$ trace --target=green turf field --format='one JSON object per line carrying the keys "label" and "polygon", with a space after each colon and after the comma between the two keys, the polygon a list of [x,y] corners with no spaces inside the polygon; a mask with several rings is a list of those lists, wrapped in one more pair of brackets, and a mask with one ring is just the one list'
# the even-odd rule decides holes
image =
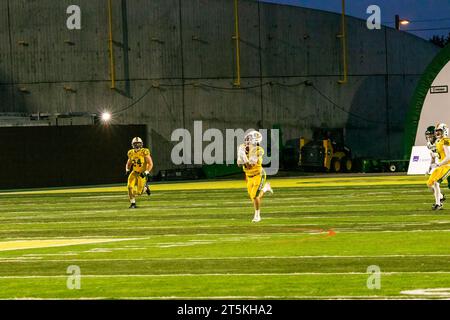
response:
{"label": "green turf field", "polygon": [[[0,192],[0,298],[142,298],[146,299],[193,298],[293,299],[368,298],[450,298],[450,202],[445,211],[431,212],[433,197],[424,184],[426,177],[390,176],[325,177],[271,179],[275,194],[264,199],[261,223],[252,224],[253,211],[243,181],[233,181],[163,184],[153,185],[153,196],[138,199],[139,209],[129,211],[125,187]],[[377,265],[381,271],[381,289],[369,289],[367,267]],[[76,284],[67,272],[70,265],[79,266],[81,273],[80,289],[68,289],[67,284]]]}

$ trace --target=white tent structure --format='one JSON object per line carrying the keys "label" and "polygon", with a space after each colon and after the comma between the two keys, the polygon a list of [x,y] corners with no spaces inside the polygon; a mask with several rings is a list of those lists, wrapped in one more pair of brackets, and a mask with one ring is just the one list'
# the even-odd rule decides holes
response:
{"label": "white tent structure", "polygon": [[441,50],[426,70],[419,83],[413,97],[405,128],[405,158],[409,158],[413,146],[422,146],[426,145],[425,134],[427,127],[435,125],[442,122],[450,125],[450,94],[449,90],[450,86],[450,45],[447,46]]}
{"label": "white tent structure", "polygon": [[421,113],[416,134],[415,145],[424,145],[426,144],[424,132],[425,132],[427,127],[442,122],[450,125],[450,95],[449,91],[450,83],[450,60],[439,73],[430,88],[424,102]]}

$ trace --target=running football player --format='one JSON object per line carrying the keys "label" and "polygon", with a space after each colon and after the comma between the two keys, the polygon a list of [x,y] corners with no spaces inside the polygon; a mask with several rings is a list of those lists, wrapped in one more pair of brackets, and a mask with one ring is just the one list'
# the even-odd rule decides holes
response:
{"label": "running football player", "polygon": [[130,209],[137,208],[136,203],[136,196],[141,195],[145,192],[149,195],[151,194],[148,178],[149,180],[149,174],[153,167],[153,163],[149,149],[143,147],[143,140],[139,137],[134,137],[131,143],[133,149],[129,150],[127,154],[128,156],[128,160],[126,164],[126,175],[128,178],[128,194],[130,202]]}
{"label": "running football player", "polygon": [[431,174],[427,182],[427,186],[432,189],[435,199],[435,203],[432,207],[432,210],[442,210],[442,201],[445,200],[440,190],[440,183],[444,180],[448,178],[450,174],[450,140],[448,137],[448,125],[441,123],[436,126],[435,130],[436,142],[435,141],[436,148],[436,155],[432,157],[432,162],[430,168]]}
{"label": "running football player", "polygon": [[435,126],[429,126],[426,130],[425,135],[427,143],[427,147],[430,151],[432,154],[436,153],[436,144],[435,146],[436,141],[435,130]]}
{"label": "running football player", "polygon": [[242,166],[246,176],[247,188],[248,194],[253,203],[255,211],[252,222],[260,222],[261,220],[260,212],[262,199],[265,193],[273,193],[270,183],[266,182],[266,173],[262,166],[264,150],[260,145],[262,141],[262,135],[258,131],[252,130],[244,137],[244,144],[241,144],[238,149],[238,157],[237,162],[238,166]]}
{"label": "running football player", "polygon": [[[435,161],[435,157],[437,157],[436,148],[435,126],[429,126],[426,131],[425,134],[426,139],[427,143],[427,147],[430,151],[432,159],[432,163],[436,162]],[[447,178],[448,187],[450,190],[450,177]],[[446,200],[444,199],[446,199],[444,195],[442,195],[441,198],[441,202]],[[431,175],[432,168],[431,170],[431,166],[427,173]]]}

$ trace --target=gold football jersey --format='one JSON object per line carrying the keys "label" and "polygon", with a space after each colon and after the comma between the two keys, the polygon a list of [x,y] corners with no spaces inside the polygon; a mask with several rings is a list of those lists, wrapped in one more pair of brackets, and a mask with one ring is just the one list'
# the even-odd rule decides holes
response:
{"label": "gold football jersey", "polygon": [[[436,142],[436,151],[438,155],[439,161],[441,161],[445,159],[445,155],[444,146],[450,146],[450,139],[448,138],[443,138]],[[450,162],[449,164],[445,165],[446,166],[450,166]]]}
{"label": "gold football jersey", "polygon": [[148,148],[142,148],[137,151],[133,149],[129,150],[128,153],[128,158],[132,163],[132,171],[139,173],[141,173],[145,171],[145,165],[144,167],[145,161],[145,157],[151,154]]}
{"label": "gold football jersey", "polygon": [[248,160],[257,159],[256,163],[253,165],[247,164],[243,166],[243,169],[247,176],[253,176],[261,173],[262,171],[262,164],[263,160],[264,150],[261,146],[254,147],[246,148],[246,153]]}

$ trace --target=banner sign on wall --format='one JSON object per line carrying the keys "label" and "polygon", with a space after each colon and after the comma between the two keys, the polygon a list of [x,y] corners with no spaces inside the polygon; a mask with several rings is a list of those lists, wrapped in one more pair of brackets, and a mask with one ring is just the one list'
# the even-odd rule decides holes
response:
{"label": "banner sign on wall", "polygon": [[433,94],[441,94],[448,93],[448,87],[447,85],[443,85],[441,86],[432,86],[430,89],[430,93]]}
{"label": "banner sign on wall", "polygon": [[421,175],[426,174],[430,166],[431,162],[431,154],[429,149],[425,146],[414,146],[412,150],[408,171],[408,175]]}

